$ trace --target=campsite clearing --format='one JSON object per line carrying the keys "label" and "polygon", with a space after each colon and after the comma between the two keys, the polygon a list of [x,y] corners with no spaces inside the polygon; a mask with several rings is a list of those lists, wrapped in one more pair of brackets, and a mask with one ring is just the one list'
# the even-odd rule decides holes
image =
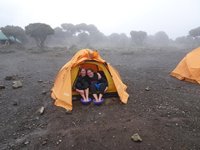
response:
{"label": "campsite clearing", "polygon": [[[191,83],[180,81],[170,76],[170,72],[175,68],[178,63],[190,50],[171,48],[163,48],[155,50],[145,49],[133,50],[108,50],[100,51],[100,55],[111,64],[119,71],[123,81],[128,87],[129,99],[127,105],[121,104],[120,99],[114,98],[106,99],[105,103],[99,107],[92,105],[84,106],[78,101],[73,101],[73,109],[72,113],[66,113],[64,109],[54,105],[50,95],[50,91],[57,73],[60,69],[75,53],[75,51],[59,50],[60,49],[38,52],[29,50],[21,50],[11,49],[9,53],[0,53],[0,84],[5,86],[5,89],[0,90],[0,149],[5,150],[10,149],[31,150],[35,149],[39,150],[52,149],[93,149],[97,150],[108,149],[127,149],[156,150],[167,149],[186,150],[191,149],[196,150],[200,149],[200,130],[199,126],[200,122],[200,93],[200,85]],[[9,81],[4,79],[8,76],[15,77],[15,80],[21,80],[23,83],[23,87],[16,89],[12,89],[12,77]],[[132,141],[131,136],[137,132],[142,138],[142,142],[137,143]],[[45,111],[42,115],[37,111],[43,106]],[[47,94],[40,94],[45,90]],[[151,89],[146,91],[146,86]]]}

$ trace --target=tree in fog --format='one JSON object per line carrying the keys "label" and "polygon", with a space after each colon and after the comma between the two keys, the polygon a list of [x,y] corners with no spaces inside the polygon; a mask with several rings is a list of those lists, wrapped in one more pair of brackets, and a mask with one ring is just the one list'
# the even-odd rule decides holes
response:
{"label": "tree in fog", "polygon": [[61,27],[58,27],[54,28],[54,36],[51,37],[56,38],[56,42],[58,42],[63,41],[61,42],[65,41],[66,35],[66,34]]}
{"label": "tree in fog", "polygon": [[64,38],[65,37],[63,29],[59,27],[55,27],[57,28],[54,28],[54,35],[58,37]]}
{"label": "tree in fog", "polygon": [[47,37],[48,36],[54,34],[54,30],[48,25],[43,23],[32,23],[25,27],[25,30],[26,34],[30,35],[31,37],[35,39],[37,46],[41,48],[44,47],[44,43]]}
{"label": "tree in fog", "polygon": [[64,31],[67,38],[71,38],[72,36],[76,34],[77,30],[76,26],[70,23],[65,23],[61,24],[61,26],[63,30]]}
{"label": "tree in fog", "polygon": [[190,30],[189,33],[190,36],[196,38],[200,37],[200,27],[197,27],[197,28]]}
{"label": "tree in fog", "polygon": [[129,39],[126,34],[122,33],[120,35],[120,45],[125,46],[127,46],[129,43]]}
{"label": "tree in fog", "polygon": [[109,40],[111,46],[120,47],[124,47],[128,45],[129,40],[127,36],[125,35],[127,34],[122,33],[120,34],[116,33],[112,33],[112,34],[108,36],[108,40]]}
{"label": "tree in fog", "polygon": [[[78,36],[79,40],[80,43],[83,44],[91,45],[92,44],[96,44],[102,42],[105,38],[104,34],[100,32],[96,26],[92,24],[86,25],[88,24],[82,23],[81,24],[77,24],[76,27],[77,31],[76,29],[77,33],[75,34]],[[83,39],[84,38],[86,39]]]}
{"label": "tree in fog", "polygon": [[147,36],[147,33],[143,31],[131,31],[130,33],[132,41],[137,45],[143,45],[145,40]]}
{"label": "tree in fog", "polygon": [[80,23],[80,24],[75,25],[76,29],[76,32],[79,33],[86,32],[87,31],[88,33],[88,26],[87,28],[88,25],[84,23]]}
{"label": "tree in fog", "polygon": [[194,43],[194,39],[190,36],[180,36],[182,37],[177,37],[175,40],[176,43],[179,44],[186,46],[192,46]]}
{"label": "tree in fog", "polygon": [[18,39],[22,42],[25,42],[26,40],[26,35],[24,29],[20,28],[22,27],[16,26],[12,26],[8,25],[6,26],[1,28],[2,32],[8,37],[12,37],[10,36],[14,37],[15,40]]}
{"label": "tree in fog", "polygon": [[80,44],[89,44],[89,37],[88,33],[83,32],[79,34],[78,33],[78,37]]}
{"label": "tree in fog", "polygon": [[154,42],[156,42],[156,44],[161,45],[165,45],[169,43],[170,41],[168,36],[164,31],[161,31],[157,32],[154,36]]}
{"label": "tree in fog", "polygon": [[53,46],[65,46],[66,41],[65,37],[66,39],[66,34],[65,33],[61,27],[57,27],[55,28],[54,29],[54,35],[47,38],[47,40],[45,41],[48,45]]}
{"label": "tree in fog", "polygon": [[96,34],[100,32],[95,25],[91,24],[87,25],[87,31],[91,34]]}
{"label": "tree in fog", "polygon": [[90,24],[88,25],[87,26],[87,30],[89,34],[90,42],[90,43],[97,44],[104,42],[105,38],[106,38],[104,34],[98,30],[98,29],[95,25],[91,24]]}
{"label": "tree in fog", "polygon": [[190,47],[188,48],[193,47],[198,47],[200,42],[200,38],[197,38],[200,36],[192,36],[191,34],[187,36],[177,37],[175,41],[176,43],[185,47]]}
{"label": "tree in fog", "polygon": [[112,33],[112,34],[108,36],[108,40],[109,39],[111,43],[116,44],[118,44],[120,39],[120,35],[117,33]]}
{"label": "tree in fog", "polygon": [[186,36],[180,36],[182,37],[177,37],[175,40],[175,42],[180,43],[180,44],[185,43],[185,44],[192,41],[192,37]]}

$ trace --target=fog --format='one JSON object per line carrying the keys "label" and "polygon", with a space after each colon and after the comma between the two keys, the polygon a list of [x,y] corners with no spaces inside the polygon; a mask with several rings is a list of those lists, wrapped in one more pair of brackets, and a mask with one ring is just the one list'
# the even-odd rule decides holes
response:
{"label": "fog", "polygon": [[50,1],[48,0],[28,0],[30,1],[22,0],[0,0],[0,11],[1,9],[0,18],[0,27],[8,25],[15,25],[23,27],[23,28],[30,23],[40,22],[49,24],[54,28],[64,23],[80,24],[78,23],[94,24],[102,32],[106,35],[110,35],[112,33],[124,33],[130,37],[130,30],[140,30],[145,31],[149,34],[154,34],[159,31],[165,31],[171,39],[175,39],[176,37],[183,36],[187,35],[189,30],[196,27],[200,26],[200,11],[199,7],[200,5],[200,1],[196,0],[150,0],[142,0],[138,1],[134,0],[118,0],[120,1],[112,0],[108,1],[104,0],[99,1],[89,0],[81,1],[83,0],[55,0]]}
{"label": "fog", "polygon": [[[176,150],[183,149],[200,150],[200,88],[199,84],[193,84],[170,77],[171,73],[182,80],[200,83],[200,0],[0,0],[0,127],[0,150],[15,149],[40,150],[47,149],[52,150],[57,149],[66,150],[83,149],[93,149],[97,150],[106,149],[112,150],[135,149],[172,149]],[[93,68],[96,74],[91,78],[82,76],[81,68]],[[96,106],[94,94],[103,95],[103,101],[98,102],[102,106]],[[87,95],[83,96],[89,88],[88,98],[92,99],[91,104],[81,104],[81,99],[87,99]],[[86,82],[94,79],[99,88],[95,85]],[[99,79],[101,75],[104,79]],[[174,70],[178,65],[178,69]]]}

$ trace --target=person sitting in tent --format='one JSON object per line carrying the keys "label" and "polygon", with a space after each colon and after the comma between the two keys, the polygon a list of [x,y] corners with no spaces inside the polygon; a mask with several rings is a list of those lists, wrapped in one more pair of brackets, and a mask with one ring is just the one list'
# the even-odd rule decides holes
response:
{"label": "person sitting in tent", "polygon": [[[92,69],[87,69],[87,73],[90,86],[90,90],[93,95],[94,99],[94,102],[102,102],[103,100],[102,98],[104,93],[107,89],[108,85],[107,80],[103,77],[102,77],[100,73],[97,72],[96,74]],[[99,98],[97,94],[97,93],[99,92]]]}
{"label": "person sitting in tent", "polygon": [[81,68],[80,70],[80,74],[77,78],[77,80],[75,86],[76,91],[81,95],[83,103],[84,102],[88,102],[90,101],[89,94],[89,87],[88,78],[86,74],[86,70],[85,68]]}

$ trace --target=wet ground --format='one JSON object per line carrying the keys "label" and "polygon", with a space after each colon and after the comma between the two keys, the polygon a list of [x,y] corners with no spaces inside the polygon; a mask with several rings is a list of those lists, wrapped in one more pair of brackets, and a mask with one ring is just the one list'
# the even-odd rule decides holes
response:
{"label": "wet ground", "polygon": [[[101,56],[110,63],[119,71],[125,84],[127,84],[130,97],[127,105],[121,104],[118,98],[107,98],[104,104],[98,107],[92,104],[88,106],[84,106],[78,101],[73,102],[74,105],[72,114],[66,114],[64,109],[53,105],[53,101],[50,97],[50,91],[55,77],[60,68],[72,57],[75,52],[63,50],[46,51],[42,52],[27,50],[10,50],[10,52],[0,51],[0,84],[5,86],[5,89],[0,89],[0,149],[4,150],[11,149],[30,150],[35,149],[39,150],[52,149],[83,149],[109,150],[113,149],[162,150],[180,150],[196,150],[200,149],[200,87],[199,85],[177,80],[168,75],[189,50],[184,50],[173,48],[164,48],[155,50],[151,49],[114,51],[108,50],[100,51]],[[11,83],[15,80],[20,80],[23,84],[23,88],[13,89]],[[138,133],[143,141],[138,143],[131,140],[131,136],[135,133]],[[45,109],[41,116],[38,111],[43,105]],[[14,77],[9,80],[5,80],[6,75]],[[149,90],[145,90],[148,86]]]}

